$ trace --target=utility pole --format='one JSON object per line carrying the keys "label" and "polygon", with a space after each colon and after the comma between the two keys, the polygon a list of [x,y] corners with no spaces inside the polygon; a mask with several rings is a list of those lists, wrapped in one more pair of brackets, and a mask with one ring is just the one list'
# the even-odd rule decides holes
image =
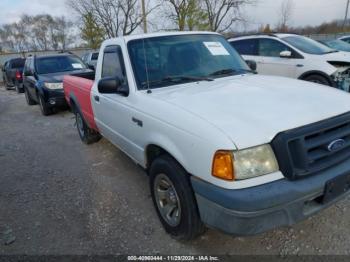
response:
{"label": "utility pole", "polygon": [[343,24],[343,29],[344,29],[347,22],[348,17],[348,13],[349,9],[350,0],[347,0],[346,12]]}
{"label": "utility pole", "polygon": [[[148,30],[147,29],[147,16],[146,11],[145,0],[141,0],[142,4],[142,9],[143,25],[143,29],[145,34],[146,34]],[[350,1],[350,0],[347,0],[349,1]]]}

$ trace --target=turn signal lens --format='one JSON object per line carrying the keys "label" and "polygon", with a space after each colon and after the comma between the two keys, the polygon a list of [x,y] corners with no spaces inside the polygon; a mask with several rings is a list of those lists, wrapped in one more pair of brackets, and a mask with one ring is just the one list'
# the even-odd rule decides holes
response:
{"label": "turn signal lens", "polygon": [[217,151],[214,157],[212,171],[212,175],[215,177],[225,180],[229,180],[231,181],[235,179],[234,175],[233,160],[233,156],[232,152],[228,151]]}

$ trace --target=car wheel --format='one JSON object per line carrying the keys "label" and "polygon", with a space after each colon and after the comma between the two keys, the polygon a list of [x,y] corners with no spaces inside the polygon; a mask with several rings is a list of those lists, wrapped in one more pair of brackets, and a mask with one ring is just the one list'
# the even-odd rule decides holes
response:
{"label": "car wheel", "polygon": [[15,86],[16,91],[18,94],[23,93],[23,87],[21,88],[19,87],[20,85],[21,84],[16,81]]}
{"label": "car wheel", "polygon": [[311,75],[307,77],[303,79],[303,80],[319,84],[323,85],[332,86],[330,82],[324,77],[320,75]]}
{"label": "car wheel", "polygon": [[200,218],[195,198],[190,182],[189,176],[185,170],[171,157],[167,155],[162,155],[153,162],[150,169],[150,186],[152,198],[155,207],[159,218],[167,233],[179,240],[190,240],[195,238],[204,233],[205,227]]}
{"label": "car wheel", "polygon": [[91,144],[97,142],[101,139],[101,135],[95,131],[88,127],[80,112],[79,111],[75,111],[76,124],[79,135],[82,141],[86,144]]}
{"label": "car wheel", "polygon": [[44,98],[40,95],[38,95],[39,104],[42,114],[45,116],[51,115],[53,112],[51,108],[45,103]]}
{"label": "car wheel", "polygon": [[30,95],[27,89],[25,87],[24,89],[25,97],[28,105],[35,105],[36,103],[30,96]]}
{"label": "car wheel", "polygon": [[4,85],[6,89],[6,90],[10,90],[10,86],[7,80],[5,79],[3,79]]}

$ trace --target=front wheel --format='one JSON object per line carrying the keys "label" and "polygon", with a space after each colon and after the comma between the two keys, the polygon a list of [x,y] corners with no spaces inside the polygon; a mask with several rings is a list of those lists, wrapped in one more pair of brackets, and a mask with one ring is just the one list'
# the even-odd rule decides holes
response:
{"label": "front wheel", "polygon": [[200,218],[196,202],[187,172],[171,157],[167,155],[163,155],[156,159],[152,164],[150,170],[150,186],[153,202],[160,220],[166,231],[168,233],[175,238],[181,240],[189,240],[194,239],[205,232],[205,228]]}
{"label": "front wheel", "polygon": [[311,75],[307,77],[303,79],[303,80],[319,84],[328,86],[332,86],[330,82],[326,79],[327,78],[320,75]]}
{"label": "front wheel", "polygon": [[36,103],[31,97],[27,89],[25,87],[24,89],[25,97],[28,105],[35,105]]}
{"label": "front wheel", "polygon": [[88,127],[80,112],[79,111],[75,111],[76,124],[79,135],[82,141],[86,144],[91,144],[99,141],[101,138],[100,134]]}
{"label": "front wheel", "polygon": [[51,115],[53,113],[52,108],[51,108],[45,103],[44,98],[40,95],[38,94],[39,105],[42,113],[45,116]]}

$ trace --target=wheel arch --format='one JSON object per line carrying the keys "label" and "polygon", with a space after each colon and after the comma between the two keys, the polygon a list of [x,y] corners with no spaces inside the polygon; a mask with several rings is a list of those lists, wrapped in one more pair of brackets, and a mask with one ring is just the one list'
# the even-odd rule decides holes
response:
{"label": "wheel arch", "polygon": [[321,71],[317,70],[310,70],[312,71],[308,71],[304,73],[300,76],[299,77],[298,79],[300,80],[304,80],[308,77],[313,76],[311,75],[315,75],[323,77],[328,81],[331,86],[335,87],[336,85],[333,79],[327,74]]}
{"label": "wheel arch", "polygon": [[[145,150],[145,167],[147,171],[151,166],[154,160],[158,157],[162,155],[168,155],[181,165],[186,171],[188,174],[188,170],[186,168],[184,159],[177,153],[176,152],[178,150],[173,151],[168,149],[170,147],[166,146],[162,146],[156,143],[152,143],[148,144]],[[176,153],[169,153],[171,152],[175,152]]]}

